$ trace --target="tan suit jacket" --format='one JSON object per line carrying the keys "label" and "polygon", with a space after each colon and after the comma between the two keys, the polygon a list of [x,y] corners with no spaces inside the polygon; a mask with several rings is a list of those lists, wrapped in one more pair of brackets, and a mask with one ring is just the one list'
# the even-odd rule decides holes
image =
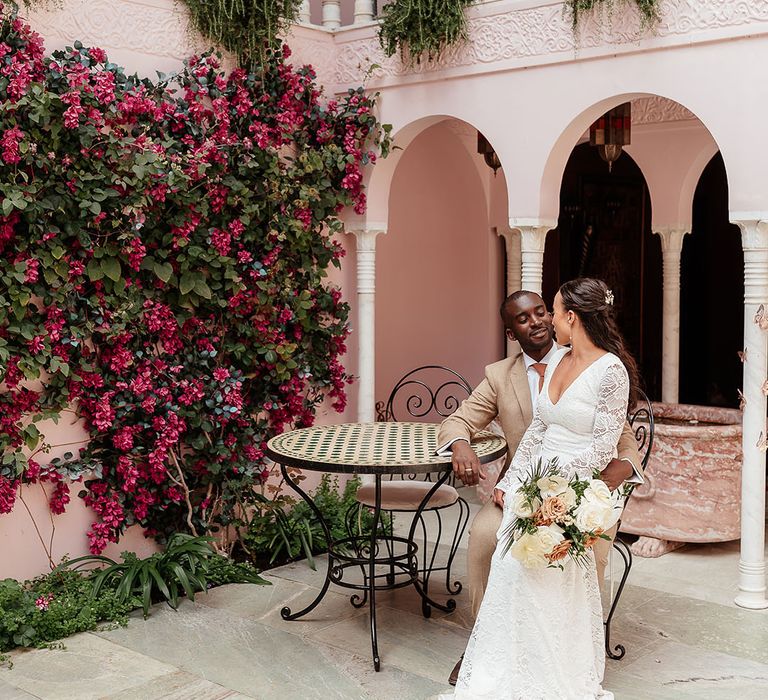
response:
{"label": "tan suit jacket", "polygon": [[[485,378],[456,411],[442,422],[438,436],[438,446],[443,446],[458,438],[471,440],[476,433],[484,429],[497,417],[508,445],[508,451],[502,476],[517,449],[519,442],[532,420],[533,412],[527,373],[522,351],[518,350],[515,354],[505,359],[487,366],[485,370]],[[618,444],[618,457],[630,460],[637,470],[642,469],[636,439],[631,427],[626,423]]]}

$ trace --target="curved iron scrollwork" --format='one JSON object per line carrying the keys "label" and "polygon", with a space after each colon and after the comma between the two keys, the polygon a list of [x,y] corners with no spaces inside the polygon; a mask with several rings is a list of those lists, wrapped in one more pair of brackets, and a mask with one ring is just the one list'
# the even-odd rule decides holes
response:
{"label": "curved iron scrollwork", "polygon": [[[380,420],[408,420],[408,418],[423,418],[431,414],[444,418],[452,414],[459,406],[462,401],[470,395],[472,390],[469,384],[460,374],[446,367],[437,365],[425,365],[410,371],[400,379],[392,390],[385,406],[380,409],[377,403],[377,414]],[[428,382],[430,377],[434,378],[442,374],[448,377],[433,389]],[[402,411],[407,413],[407,417]]]}
{"label": "curved iron scrollwork", "polygon": [[643,470],[646,468],[651,452],[653,445],[655,428],[653,411],[650,400],[644,392],[639,391],[640,398],[635,407],[634,412],[628,415],[628,420],[634,431],[638,445],[638,449],[641,454],[641,461]]}

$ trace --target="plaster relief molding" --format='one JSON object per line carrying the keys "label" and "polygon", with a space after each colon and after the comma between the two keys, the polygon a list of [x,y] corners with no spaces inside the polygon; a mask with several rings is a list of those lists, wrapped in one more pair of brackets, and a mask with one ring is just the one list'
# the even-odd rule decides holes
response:
{"label": "plaster relief molding", "polygon": [[494,3],[498,9],[482,5],[476,6],[468,15],[469,42],[449,49],[439,61],[422,63],[414,66],[405,65],[396,57],[385,57],[376,35],[345,41],[337,36],[340,49],[336,70],[336,82],[342,84],[359,83],[374,63],[379,67],[370,72],[376,79],[433,73],[450,68],[538,57],[560,57],[567,53],[577,60],[579,51],[635,44],[647,39],[654,41],[665,38],[768,21],[768,2],[740,0],[667,0],[662,5],[662,18],[653,34],[642,34],[639,11],[634,4],[626,4],[609,16],[599,14],[585,18],[576,42],[562,3],[551,3],[515,9],[504,3]]}
{"label": "plaster relief molding", "polygon": [[311,65],[314,70],[321,85],[331,85],[335,79],[338,48],[334,43],[332,35],[317,31],[317,29],[294,25],[285,38],[291,49],[291,55],[287,62],[294,66]]}
{"label": "plaster relief molding", "polygon": [[33,29],[43,35],[47,41],[61,46],[69,45],[76,40],[106,49],[123,49],[149,55],[181,59],[208,48],[202,37],[194,32],[190,31],[188,18],[184,6],[172,0],[65,0],[60,6],[54,5],[49,9],[43,7],[24,13]]}
{"label": "plaster relief molding", "polygon": [[632,100],[632,122],[633,126],[644,124],[677,121],[697,120],[696,115],[678,102],[659,96],[650,96]]}

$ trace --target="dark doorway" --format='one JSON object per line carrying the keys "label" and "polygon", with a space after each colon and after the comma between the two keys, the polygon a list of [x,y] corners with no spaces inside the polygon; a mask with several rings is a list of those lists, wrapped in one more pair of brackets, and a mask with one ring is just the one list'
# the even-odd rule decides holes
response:
{"label": "dark doorway", "polygon": [[582,143],[574,149],[564,171],[560,196],[560,211],[557,230],[549,232],[545,252],[543,289],[545,301],[550,305],[560,283],[579,276],[589,276],[603,279],[614,292],[617,320],[631,350],[638,361],[647,393],[654,399],[660,398],[661,363],[662,256],[659,238],[651,234],[651,210],[650,199],[642,172],[626,152],[614,163],[611,172],[594,147]]}
{"label": "dark doorway", "polygon": [[691,234],[684,241],[681,263],[681,305],[680,402],[687,403],[731,407],[739,405],[738,389],[742,386],[742,366],[737,353],[743,349],[743,254],[739,228],[729,222],[727,175],[722,157],[718,152],[702,172],[694,197]]}

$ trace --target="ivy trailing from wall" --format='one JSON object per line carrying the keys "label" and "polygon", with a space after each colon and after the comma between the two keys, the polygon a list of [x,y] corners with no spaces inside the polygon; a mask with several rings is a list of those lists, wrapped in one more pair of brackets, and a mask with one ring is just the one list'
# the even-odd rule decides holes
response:
{"label": "ivy trailing from wall", "polygon": [[[600,7],[612,10],[616,0],[566,0],[566,7],[571,17],[573,29],[576,31],[584,15],[591,13]],[[661,0],[622,0],[625,2],[633,2],[638,8],[641,15],[643,28],[651,27],[659,21]]]}
{"label": "ivy trailing from wall", "polygon": [[[301,0],[175,0],[184,4],[189,13],[192,26],[215,46],[222,47],[236,56],[241,66],[251,66],[264,60],[266,51],[275,48],[279,43],[279,35],[297,20]],[[22,0],[25,6],[58,4],[61,0]]]}
{"label": "ivy trailing from wall", "polygon": [[206,38],[237,56],[241,65],[250,65],[263,58],[265,50],[274,47],[278,41],[278,34],[296,20],[301,0],[206,0],[181,0],[188,8],[193,26]]}
{"label": "ivy trailing from wall", "polygon": [[383,7],[379,32],[380,43],[387,56],[391,56],[399,52],[404,63],[418,63],[424,56],[430,61],[439,59],[445,49],[468,38],[465,9],[474,4],[475,0],[395,0]]}

